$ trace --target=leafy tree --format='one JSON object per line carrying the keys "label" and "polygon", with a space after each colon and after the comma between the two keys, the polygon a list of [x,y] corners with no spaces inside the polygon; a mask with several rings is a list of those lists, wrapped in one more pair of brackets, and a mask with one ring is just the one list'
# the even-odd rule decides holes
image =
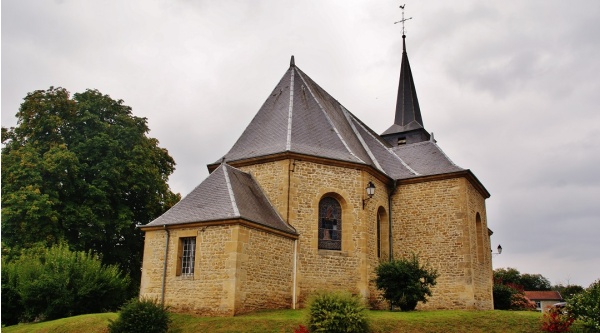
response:
{"label": "leafy tree", "polygon": [[377,288],[383,290],[383,297],[389,301],[394,306],[399,306],[402,311],[411,311],[415,309],[419,301],[427,303],[427,296],[432,296],[431,287],[436,285],[436,280],[439,275],[436,270],[432,269],[420,264],[418,256],[413,254],[411,259],[398,259],[387,262],[382,262],[376,269],[376,277],[375,281]]}
{"label": "leafy tree", "polygon": [[76,251],[92,251],[100,256],[104,264],[117,264],[139,284],[143,238],[135,224],[145,224],[164,212],[181,198],[172,192],[167,183],[168,177],[174,170],[175,162],[165,149],[159,147],[156,139],[147,136],[149,130],[146,119],[133,116],[130,107],[94,89],[74,94],[73,99],[65,88],[51,88],[47,90],[38,90],[28,94],[17,113],[18,125],[14,128],[2,128],[2,232],[3,247],[11,249],[28,248],[41,241],[46,247],[65,241]]}
{"label": "leafy tree", "polygon": [[531,291],[547,291],[551,290],[551,284],[549,280],[540,274],[528,274],[526,273],[521,275],[520,280],[520,284],[523,286],[524,290]]}
{"label": "leafy tree", "polygon": [[519,291],[509,286],[504,284],[499,284],[495,283],[493,286],[493,297],[494,309],[501,310],[507,310],[511,309],[511,303],[513,296]]}
{"label": "leafy tree", "polygon": [[2,262],[2,323],[9,325],[22,321],[47,320],[87,313],[93,313],[116,309],[126,299],[125,292],[130,282],[129,277],[123,276],[117,266],[104,266],[97,257],[88,252],[71,252],[65,244],[60,244],[47,249],[33,248],[25,251],[18,259],[8,263]]}
{"label": "leafy tree", "polygon": [[582,292],[571,297],[567,303],[568,311],[574,315],[578,319],[583,321],[585,325],[596,331],[600,331],[600,279],[598,279]]}
{"label": "leafy tree", "polygon": [[540,274],[527,274],[529,273],[521,274],[516,268],[499,268],[494,271],[494,279],[495,283],[504,284],[512,284],[519,287],[517,288],[529,291],[546,291],[551,290],[551,284],[549,280]]}
{"label": "leafy tree", "polygon": [[513,268],[499,268],[495,269],[493,273],[495,281],[500,284],[505,284],[510,283],[520,285],[520,281],[521,273],[517,269]]}
{"label": "leafy tree", "polygon": [[553,290],[558,291],[565,300],[569,299],[573,296],[585,291],[585,290],[582,286],[578,285],[573,285],[569,284],[565,286],[561,284],[552,287]]}

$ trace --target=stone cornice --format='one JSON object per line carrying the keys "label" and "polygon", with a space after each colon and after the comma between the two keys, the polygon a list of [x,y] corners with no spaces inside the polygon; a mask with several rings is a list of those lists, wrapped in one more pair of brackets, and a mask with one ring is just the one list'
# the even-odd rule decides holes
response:
{"label": "stone cornice", "polygon": [[214,226],[235,225],[239,225],[267,232],[281,236],[291,239],[298,239],[298,234],[294,234],[288,233],[275,229],[264,226],[248,220],[242,219],[236,218],[238,219],[218,220],[214,221],[198,222],[181,223],[168,225],[158,226],[140,226],[139,229],[145,232],[152,231],[163,230],[167,229],[168,230],[190,228],[204,228]]}

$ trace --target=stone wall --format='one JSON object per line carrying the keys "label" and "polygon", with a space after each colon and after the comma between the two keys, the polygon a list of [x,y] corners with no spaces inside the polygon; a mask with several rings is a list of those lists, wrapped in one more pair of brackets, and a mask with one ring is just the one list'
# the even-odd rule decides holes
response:
{"label": "stone wall", "polygon": [[263,231],[241,226],[238,233],[237,251],[238,255],[236,277],[237,275],[236,306],[235,314],[245,313],[262,309],[279,309],[292,307],[292,295],[294,240],[286,237],[276,235]]}
{"label": "stone wall", "polygon": [[[298,305],[302,306],[304,301],[315,291],[324,290],[345,290],[363,296],[367,301],[373,293],[378,294],[371,282],[374,276],[373,272],[380,260],[377,256],[376,237],[377,212],[379,208],[387,207],[387,190],[386,185],[362,170],[321,164],[309,161],[295,160],[287,160],[243,167],[239,168],[253,175],[282,216],[295,228],[300,235],[298,242],[297,285]],[[342,205],[342,251],[318,250],[318,213],[319,201],[326,196],[333,196]],[[374,182],[377,189],[373,198],[368,200],[363,210],[363,200],[366,196],[365,189],[369,181]],[[384,215],[384,236],[387,237],[387,214]],[[287,192],[290,196],[289,212],[287,204]],[[387,256],[387,242],[385,242],[384,256]]]}
{"label": "stone wall", "polygon": [[[286,308],[291,307],[293,251],[294,240],[266,232],[238,225],[170,229],[165,289],[165,303],[176,311],[206,315],[227,316],[267,308]],[[161,300],[166,234],[165,230],[146,231],[146,237],[140,296]],[[196,237],[195,271],[193,276],[177,276],[178,254],[178,245],[180,237]]]}
{"label": "stone wall", "polygon": [[484,252],[489,251],[489,238],[485,221],[485,210],[484,199],[465,178],[453,178],[449,179],[403,185],[398,188],[393,198],[392,210],[393,220],[393,246],[395,258],[404,257],[417,253],[423,263],[428,263],[440,273],[429,302],[418,307],[425,309],[491,309],[491,268],[489,253],[484,254],[484,258],[481,263],[477,262],[477,245],[473,245],[476,234],[475,220],[476,212],[480,213],[485,232]]}

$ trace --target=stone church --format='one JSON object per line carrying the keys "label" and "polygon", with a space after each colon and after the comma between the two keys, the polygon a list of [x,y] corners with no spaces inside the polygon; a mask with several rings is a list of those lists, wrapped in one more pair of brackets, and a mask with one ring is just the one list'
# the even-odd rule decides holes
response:
{"label": "stone church", "polygon": [[422,309],[493,309],[490,239],[485,206],[489,193],[471,171],[458,166],[449,159],[424,127],[403,36],[403,51],[396,107],[393,124],[380,135],[373,131],[295,65],[293,56],[290,66],[229,152],[208,167],[210,175],[189,194],[164,214],[141,228],[145,233],[145,242],[140,296],[158,299],[176,310],[205,315],[230,316],[262,309],[300,308],[311,293],[321,290],[345,290],[361,296],[373,308],[387,307],[373,283],[375,267],[382,261],[418,254],[422,262],[426,262],[440,273],[428,303],[418,305]]}

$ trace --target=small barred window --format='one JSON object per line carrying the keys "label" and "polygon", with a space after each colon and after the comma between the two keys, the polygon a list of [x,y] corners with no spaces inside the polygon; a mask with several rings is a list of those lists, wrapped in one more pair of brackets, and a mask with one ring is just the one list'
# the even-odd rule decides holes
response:
{"label": "small barred window", "polygon": [[182,245],[181,268],[181,275],[193,275],[194,273],[195,252],[196,244],[196,237],[188,237],[184,238],[181,238]]}

